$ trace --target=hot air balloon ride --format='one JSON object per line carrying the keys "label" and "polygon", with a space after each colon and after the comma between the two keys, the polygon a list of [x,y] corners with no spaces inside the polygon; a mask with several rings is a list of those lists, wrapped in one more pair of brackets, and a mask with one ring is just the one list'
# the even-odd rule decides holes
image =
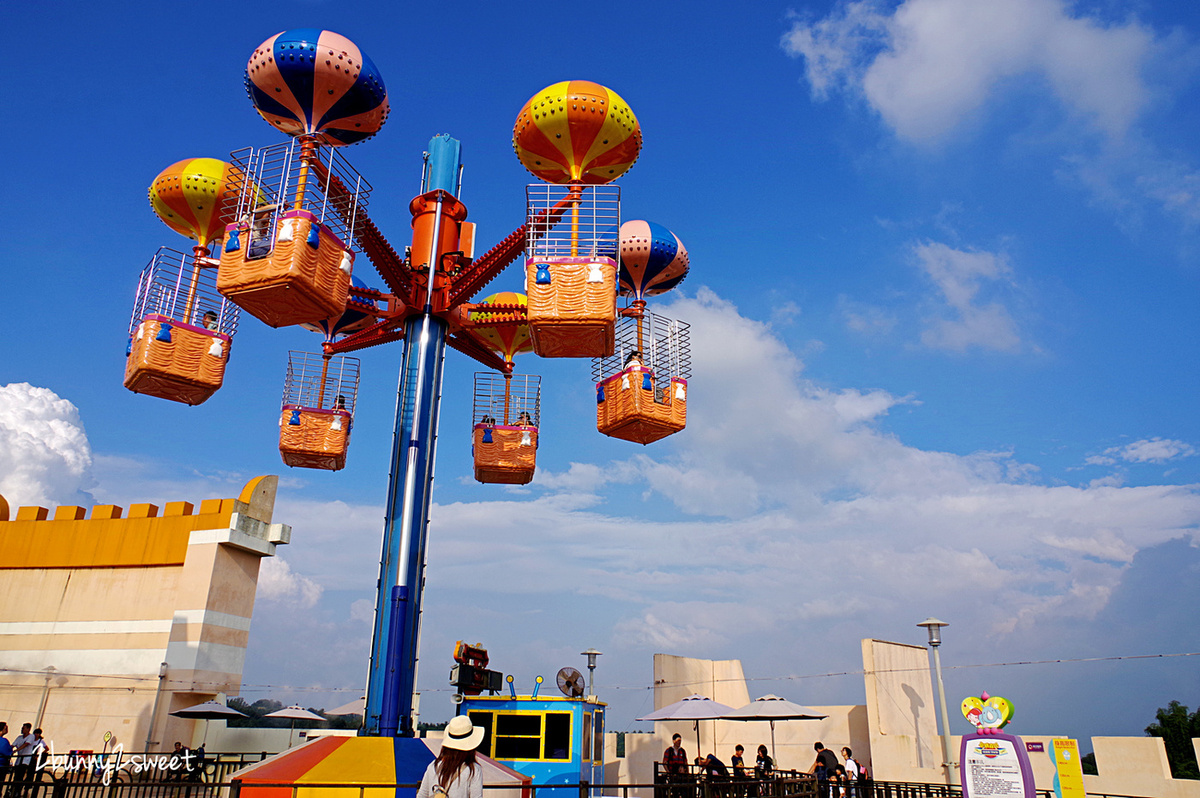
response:
{"label": "hot air balloon ride", "polygon": [[530,185],[527,190],[526,255],[526,286],[530,332],[534,351],[542,357],[603,357],[613,354],[616,311],[617,236],[620,225],[620,188],[611,184],[635,163],[641,148],[640,125],[628,104],[612,90],[590,81],[565,81],[553,84],[534,95],[521,110],[514,125],[513,146],[522,164],[543,183]]}
{"label": "hot air balloon ride", "polygon": [[483,372],[475,373],[472,442],[475,479],[482,483],[525,484],[531,481],[535,472],[540,412],[540,377],[535,375],[513,375],[513,359],[518,353],[533,351],[527,324],[521,311],[526,305],[526,296],[513,292],[504,292],[490,295],[468,313],[469,328],[505,361],[504,373]]}
{"label": "hot air balloon ride", "polygon": [[177,162],[163,170],[154,180],[148,191],[152,209],[173,230],[196,241],[190,256],[166,247],[160,248],[140,276],[130,323],[124,384],[132,391],[193,405],[206,401],[220,388],[239,316],[238,309],[216,291],[216,260],[208,255],[211,242],[218,241],[236,203],[230,198],[234,186],[244,184],[244,177],[235,165],[212,158],[192,158]]}
{"label": "hot air balloon ride", "polygon": [[[281,408],[279,448],[283,462],[290,466],[340,471],[345,465],[358,392],[360,361],[356,358],[326,353],[318,354],[290,351]],[[375,322],[378,308],[372,297],[380,294],[355,276],[352,280],[351,296],[344,312],[338,317],[300,325],[307,329],[323,334],[326,344],[338,337],[359,331]]]}
{"label": "hot air balloon ride", "polygon": [[258,113],[271,124],[293,138],[290,142],[234,153],[235,161],[262,192],[242,192],[236,220],[226,227],[217,289],[248,312],[273,327],[316,322],[339,317],[346,306],[355,256],[352,246],[363,225],[371,226],[364,212],[372,187],[338,152],[336,148],[368,139],[382,127],[390,108],[382,78],[370,59],[345,37],[327,30],[299,29],[276,34],[254,50],[245,70],[246,89]]}
{"label": "hot air balloon ride", "polygon": [[283,462],[290,466],[339,471],[345,464],[357,394],[360,364],[359,358],[344,356],[332,358],[305,352],[290,351],[280,418],[280,451]]}
{"label": "hot air balloon ride", "polygon": [[687,250],[677,236],[665,227],[652,222],[633,220],[622,225],[620,231],[620,293],[631,299],[629,306],[623,310],[616,334],[617,342],[613,356],[594,360],[593,375],[596,380],[597,426],[600,432],[611,437],[647,444],[682,430],[686,425],[687,383],[690,376],[690,329],[685,322],[670,319],[647,311],[645,298],[663,293],[677,286],[686,276],[689,263]]}

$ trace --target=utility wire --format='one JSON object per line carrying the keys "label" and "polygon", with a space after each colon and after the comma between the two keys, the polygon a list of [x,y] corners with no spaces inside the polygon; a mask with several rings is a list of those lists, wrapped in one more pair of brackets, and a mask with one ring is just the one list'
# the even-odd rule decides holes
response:
{"label": "utility wire", "polygon": [[[954,665],[943,666],[943,670],[960,670],[999,667],[1008,667],[1164,659],[1200,656],[1200,652],[1182,652],[1096,657],[1066,658]],[[366,687],[329,687],[250,683],[241,685],[240,694],[279,691],[322,693],[363,693]],[[707,680],[713,683],[734,682],[797,681],[811,679],[866,675],[868,671],[860,669],[810,674],[717,679]],[[129,676],[58,671],[53,671],[53,677],[97,678],[123,681],[156,683],[160,678],[156,676]],[[678,686],[693,682],[661,682],[654,685],[602,685],[607,690],[651,690],[660,686]],[[44,677],[49,674],[43,670],[0,668],[0,674],[7,674]],[[164,687],[175,685],[222,687],[225,683],[184,681],[174,682],[168,676],[163,679]],[[873,669],[874,674],[923,672],[928,668]],[[53,686],[54,691],[66,689],[88,690],[105,689],[95,685],[83,686]],[[425,693],[453,692],[449,687],[421,687],[418,692]],[[3,687],[25,687],[43,689],[43,685],[37,684],[20,685],[12,683],[0,683]],[[127,687],[131,692],[138,691],[138,687]]]}

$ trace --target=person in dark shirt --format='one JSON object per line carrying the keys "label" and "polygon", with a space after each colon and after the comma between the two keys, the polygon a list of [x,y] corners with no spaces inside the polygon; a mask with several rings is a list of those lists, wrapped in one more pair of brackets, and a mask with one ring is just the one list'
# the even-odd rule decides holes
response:
{"label": "person in dark shirt", "polygon": [[[688,759],[686,753],[681,744],[682,739],[680,734],[676,733],[672,738],[672,746],[665,750],[662,761],[664,774],[668,782],[677,785],[688,781]],[[673,787],[670,794],[681,798],[686,794],[682,787]]]}
{"label": "person in dark shirt", "polygon": [[664,771],[670,776],[680,776],[686,774],[688,758],[685,751],[681,746],[681,734],[674,734],[672,738],[672,746],[667,748],[664,753],[663,758]]}
{"label": "person in dark shirt", "polygon": [[704,774],[711,779],[713,778],[728,779],[729,773],[725,764],[718,758],[710,752],[704,760],[698,760],[698,764],[702,767]]}
{"label": "person in dark shirt", "polygon": [[808,771],[811,774],[815,774],[819,781],[826,781],[840,763],[835,753],[824,747],[823,743],[819,741],[813,744],[816,752],[815,761]]}

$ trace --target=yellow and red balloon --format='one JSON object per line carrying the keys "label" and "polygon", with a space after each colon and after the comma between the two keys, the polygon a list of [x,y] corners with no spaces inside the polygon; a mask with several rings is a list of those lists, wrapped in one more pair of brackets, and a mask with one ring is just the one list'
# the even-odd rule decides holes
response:
{"label": "yellow and red balloon", "polygon": [[539,179],[552,183],[604,184],[613,181],[629,170],[637,159],[641,148],[640,125],[630,106],[612,90],[593,82],[576,80],[554,83],[534,95],[521,110],[514,125],[513,146],[522,164]]}
{"label": "yellow and red balloon", "polygon": [[160,219],[173,230],[196,241],[203,247],[222,237],[226,223],[231,221],[236,211],[237,191],[241,184],[244,173],[232,164],[214,158],[194,158],[180,161],[166,168],[155,178],[148,191],[151,206]]}
{"label": "yellow and red balloon", "polygon": [[[472,329],[481,338],[508,363],[512,363],[514,357],[518,354],[532,351],[532,344],[527,323],[506,323],[493,326],[476,326]],[[469,319],[475,322],[502,322],[512,319],[520,318],[513,311],[476,309],[470,312]],[[510,306],[514,305],[527,306],[527,296],[516,292],[501,292],[487,297],[479,304],[486,305]]]}

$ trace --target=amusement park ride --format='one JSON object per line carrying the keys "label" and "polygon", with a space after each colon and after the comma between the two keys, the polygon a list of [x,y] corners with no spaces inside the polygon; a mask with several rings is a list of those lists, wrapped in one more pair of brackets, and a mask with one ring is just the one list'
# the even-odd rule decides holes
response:
{"label": "amusement park ride", "polygon": [[[475,374],[472,431],[475,479],[487,483],[527,484],[534,476],[540,412],[540,376],[514,374],[514,356],[529,350],[544,357],[593,358],[599,433],[645,445],[685,428],[690,364],[688,325],[648,312],[645,300],[679,285],[688,271],[688,254],[676,235],[654,222],[621,220],[618,178],[636,162],[643,138],[635,114],[615,91],[588,81],[563,81],[540,90],[519,110],[512,142],[520,162],[541,181],[526,188],[526,223],[475,258],[475,230],[459,197],[461,176],[460,142],[446,135],[434,136],[425,155],[421,191],[410,203],[412,243],[397,252],[366,212],[372,187],[345,159],[340,148],[374,136],[388,117],[387,91],[375,66],[352,42],[333,32],[303,29],[280,33],[256,48],[245,70],[245,86],[258,113],[291,140],[233,152],[230,163],[208,158],[185,159],[163,170],[148,190],[153,209],[170,228],[196,241],[190,254],[162,247],[141,275],[131,322],[124,384],[132,391],[192,405],[203,403],[220,388],[242,310],[273,327],[300,325],[325,335],[320,354],[290,353],[280,416],[280,452],[287,465],[337,470],[345,465],[357,394],[359,362],[347,353],[395,341],[404,342],[364,734],[385,737],[411,737],[420,598],[445,346],[456,349],[492,371]],[[475,302],[474,296],[524,254],[525,293],[501,292]],[[354,273],[365,255],[387,290],[372,289]]]}

